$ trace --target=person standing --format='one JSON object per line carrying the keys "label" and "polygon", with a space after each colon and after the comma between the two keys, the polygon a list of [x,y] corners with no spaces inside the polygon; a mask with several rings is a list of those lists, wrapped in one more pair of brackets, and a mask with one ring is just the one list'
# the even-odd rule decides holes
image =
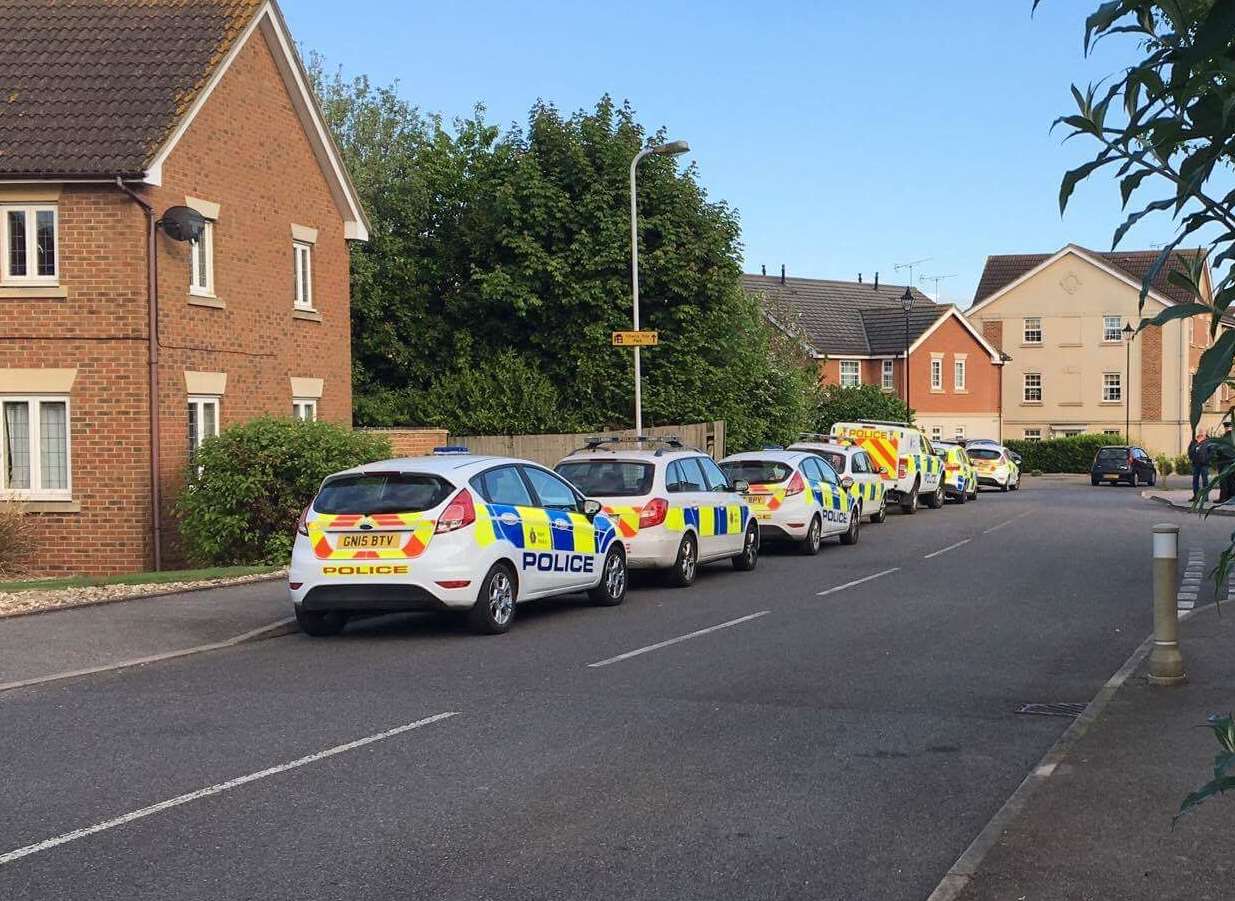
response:
{"label": "person standing", "polygon": [[1187,450],[1187,456],[1192,468],[1192,489],[1194,497],[1203,491],[1207,494],[1209,489],[1209,482],[1208,465],[1210,456],[1205,434],[1198,431],[1189,444]]}

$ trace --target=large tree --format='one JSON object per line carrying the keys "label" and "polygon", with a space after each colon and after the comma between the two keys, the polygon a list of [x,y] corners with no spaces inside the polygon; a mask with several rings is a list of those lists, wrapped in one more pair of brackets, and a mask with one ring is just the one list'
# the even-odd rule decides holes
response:
{"label": "large tree", "polygon": [[[502,131],[485,120],[482,108],[448,126],[440,118],[421,116],[396,90],[324,73],[319,60],[311,66],[325,111],[373,224],[371,240],[353,252],[353,351],[358,425],[437,424],[456,432],[586,430],[628,425],[633,417],[631,351],[610,346],[610,332],[631,327],[628,164],[640,148],[665,136],[646,134],[631,108],[603,97],[593,110],[564,115],[547,102],[533,105],[526,127]],[[660,346],[644,352],[644,416],[649,423],[726,419],[731,445],[741,447],[787,438],[806,424],[815,377],[797,342],[783,340],[740,286],[738,218],[727,204],[709,201],[692,168],[681,169],[672,158],[650,156],[639,167],[641,324],[660,332]]]}

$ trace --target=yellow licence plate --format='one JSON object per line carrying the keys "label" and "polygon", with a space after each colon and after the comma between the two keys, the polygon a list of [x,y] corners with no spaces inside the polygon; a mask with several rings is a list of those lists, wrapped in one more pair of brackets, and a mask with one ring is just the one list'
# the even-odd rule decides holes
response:
{"label": "yellow licence plate", "polygon": [[337,544],[338,549],[393,549],[399,546],[399,534],[391,532],[360,532],[358,533],[344,533],[339,536]]}

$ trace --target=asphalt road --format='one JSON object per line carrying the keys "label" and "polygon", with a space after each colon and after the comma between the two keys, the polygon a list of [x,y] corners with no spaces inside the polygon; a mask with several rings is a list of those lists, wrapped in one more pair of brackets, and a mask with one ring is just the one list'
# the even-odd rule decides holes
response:
{"label": "asphalt road", "polygon": [[[7,899],[696,899],[923,899],[1070,721],[1013,714],[1024,702],[1087,701],[1150,631],[1149,527],[1158,520],[1185,523],[1182,553],[1203,545],[1214,562],[1229,523],[1200,521],[1140,499],[1132,490],[1028,478],[1024,490],[866,527],[856,548],[829,544],[816,559],[768,549],[754,574],[709,566],[692,589],[679,592],[639,579],[622,607],[596,610],[572,599],[522,607],[511,634],[481,639],[443,616],[390,617],[354,624],[340,639],[314,640],[296,635],[176,661],[0,694],[0,898]],[[614,657],[735,620],[732,625],[599,666]]]}

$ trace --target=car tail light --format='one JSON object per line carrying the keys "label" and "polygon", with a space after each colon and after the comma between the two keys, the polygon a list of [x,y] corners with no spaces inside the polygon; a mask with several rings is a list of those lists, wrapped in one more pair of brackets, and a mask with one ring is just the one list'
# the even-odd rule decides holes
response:
{"label": "car tail light", "polygon": [[289,582],[289,587],[292,591],[298,590],[302,587],[303,583],[299,582]]}
{"label": "car tail light", "polygon": [[445,510],[439,518],[435,528],[435,534],[448,533],[465,527],[475,522],[476,516],[474,502],[469,491],[465,487],[451,500]]}
{"label": "car tail light", "polygon": [[307,537],[308,533],[307,528],[307,517],[312,505],[305,507],[300,516],[296,528],[296,530],[299,534]]}
{"label": "car tail light", "polygon": [[948,472],[952,472],[959,471],[960,468],[958,464],[949,463],[945,465],[944,469]]}
{"label": "car tail light", "polygon": [[897,479],[904,479],[908,477],[907,463],[903,460],[898,460]]}
{"label": "car tail light", "polygon": [[795,471],[786,488],[786,497],[792,496],[803,493],[805,489],[805,483],[800,472]]}
{"label": "car tail light", "polygon": [[661,498],[653,498],[641,510],[639,516],[640,529],[660,525],[665,521],[669,506],[667,499]]}
{"label": "car tail light", "polygon": [[441,587],[447,589],[452,589],[465,588],[471,584],[470,580],[440,580],[435,583]]}

